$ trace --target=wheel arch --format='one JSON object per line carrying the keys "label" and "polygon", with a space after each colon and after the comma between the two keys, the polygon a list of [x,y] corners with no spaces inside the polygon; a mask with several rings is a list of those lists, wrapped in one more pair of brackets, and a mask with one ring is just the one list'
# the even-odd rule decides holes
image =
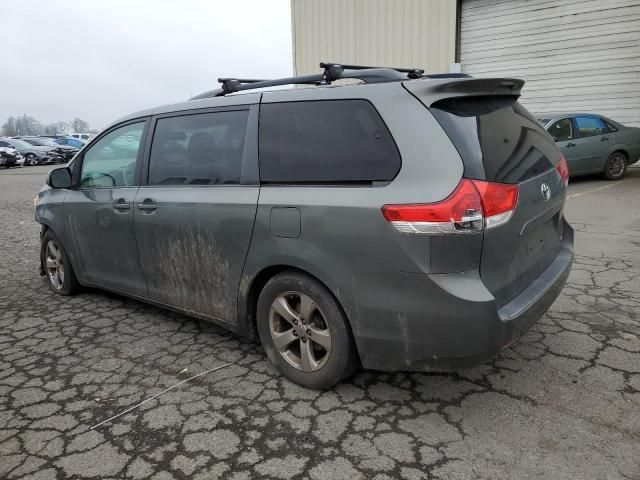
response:
{"label": "wheel arch", "polygon": [[347,320],[347,324],[353,340],[354,340],[354,347],[359,356],[357,344],[354,337],[353,330],[353,326],[349,315],[343,304],[334,290],[324,281],[317,275],[301,267],[288,264],[275,264],[266,266],[257,272],[254,276],[249,279],[242,278],[239,291],[238,300],[239,326],[239,332],[253,341],[258,341],[257,328],[257,304],[260,293],[268,281],[275,276],[284,272],[295,272],[308,276],[316,281],[325,288],[334,299]]}
{"label": "wheel arch", "polygon": [[622,153],[629,161],[629,155],[628,151],[627,151],[623,148],[617,148],[611,153]]}
{"label": "wheel arch", "polygon": [[[630,158],[630,155],[628,151],[624,146],[618,145],[614,145],[609,151],[606,156],[605,163],[611,156],[612,155],[616,153],[621,153],[626,157],[627,161],[628,162]],[[604,166],[603,164],[603,168],[604,170]]]}

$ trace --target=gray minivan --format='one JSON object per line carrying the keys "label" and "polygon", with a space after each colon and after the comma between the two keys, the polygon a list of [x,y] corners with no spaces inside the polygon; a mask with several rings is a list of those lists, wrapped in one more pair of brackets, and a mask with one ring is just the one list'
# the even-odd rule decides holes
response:
{"label": "gray minivan", "polygon": [[[517,101],[524,81],[513,79],[477,79],[460,76],[424,76],[422,71],[323,64],[324,74],[269,81],[221,79],[222,87],[181,103],[140,112],[121,119],[95,137],[68,166],[51,171],[36,200],[36,220],[42,224],[41,268],[54,292],[69,296],[81,286],[101,288],[217,323],[242,335],[260,340],[269,358],[286,377],[309,388],[329,388],[359,368],[448,371],[481,363],[516,342],[556,299],[567,279],[573,258],[573,231],[563,217],[568,177],[567,165],[548,133]],[[309,88],[263,89],[284,84],[309,84]],[[342,78],[359,79],[359,84],[335,85]]]}

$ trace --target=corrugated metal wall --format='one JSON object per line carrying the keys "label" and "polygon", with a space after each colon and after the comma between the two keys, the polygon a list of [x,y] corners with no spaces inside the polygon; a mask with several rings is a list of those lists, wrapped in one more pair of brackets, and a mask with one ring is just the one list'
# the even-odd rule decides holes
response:
{"label": "corrugated metal wall", "polygon": [[512,76],[526,79],[522,101],[533,113],[545,113],[565,111],[590,111],[603,114],[628,125],[640,126],[640,2],[627,0],[550,1],[544,0],[462,0],[460,59],[463,72],[478,76]]}
{"label": "corrugated metal wall", "polygon": [[424,67],[430,72],[448,72],[451,64],[455,61],[456,0],[291,0],[294,73],[300,75],[320,72],[318,65],[321,60],[364,65],[406,67]]}

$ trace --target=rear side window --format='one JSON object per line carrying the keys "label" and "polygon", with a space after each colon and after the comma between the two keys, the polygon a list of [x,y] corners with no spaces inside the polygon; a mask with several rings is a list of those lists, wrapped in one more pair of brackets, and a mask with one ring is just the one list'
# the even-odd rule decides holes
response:
{"label": "rear side window", "polygon": [[153,138],[150,159],[148,185],[216,185],[240,183],[241,165],[248,115],[248,111],[244,110],[177,116],[158,120]]}
{"label": "rear side window", "polygon": [[576,117],[575,119],[579,134],[580,137],[586,137],[603,134],[606,130],[605,124],[603,120],[597,117]]}
{"label": "rear side window", "polygon": [[260,177],[262,182],[270,183],[319,184],[344,183],[369,183],[375,181],[390,181],[395,177],[401,167],[401,159],[393,138],[375,108],[367,100],[332,100],[265,104],[261,105],[259,142],[260,154]]}
{"label": "rear side window", "polygon": [[472,96],[447,98],[431,104],[431,111],[462,157],[465,177],[496,182],[511,183],[519,183],[552,169],[559,162],[560,154],[553,140],[540,123],[513,96]]}

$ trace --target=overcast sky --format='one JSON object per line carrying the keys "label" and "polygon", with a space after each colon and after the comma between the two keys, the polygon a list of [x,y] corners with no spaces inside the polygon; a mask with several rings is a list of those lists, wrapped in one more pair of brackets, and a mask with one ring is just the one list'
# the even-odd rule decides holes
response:
{"label": "overcast sky", "polygon": [[245,0],[241,1],[201,0],[109,0],[97,1],[75,0],[0,0],[2,48],[0,67],[0,125],[8,116],[26,113],[45,123],[78,117],[89,122],[93,128],[102,128],[119,117],[137,110],[186,99],[190,96],[217,87],[217,78],[221,76],[268,77],[289,76],[292,72],[290,0]]}

